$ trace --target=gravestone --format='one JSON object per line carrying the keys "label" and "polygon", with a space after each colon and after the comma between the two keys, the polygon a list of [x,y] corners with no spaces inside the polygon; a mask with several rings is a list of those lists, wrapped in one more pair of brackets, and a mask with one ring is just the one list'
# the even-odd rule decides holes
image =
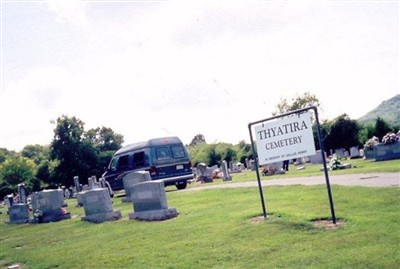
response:
{"label": "gravestone", "polygon": [[232,176],[231,178],[227,164],[226,160],[225,162],[224,160],[221,165],[221,169],[223,173],[223,181],[228,181],[232,180]]}
{"label": "gravestone", "polygon": [[78,176],[74,176],[74,182],[76,190],[76,192],[80,192],[82,191],[81,186],[79,181],[79,177]]}
{"label": "gravestone", "polygon": [[240,173],[243,169],[243,164],[239,162],[238,163],[234,163],[232,164],[232,168],[230,169],[230,173]]}
{"label": "gravestone", "polygon": [[192,173],[193,173],[195,178],[199,177],[198,176],[198,172],[196,167],[192,167]]}
{"label": "gravestone", "polygon": [[19,203],[26,204],[27,204],[27,191],[25,185],[26,184],[21,183],[19,184],[18,185],[18,191],[19,199]]}
{"label": "gravestone", "polygon": [[6,195],[5,200],[5,202],[7,206],[7,214],[9,214],[8,209],[9,211],[9,209],[14,203],[14,195],[12,194],[8,194],[10,195]]}
{"label": "gravestone", "polygon": [[[323,162],[322,156],[321,154],[321,150],[317,150],[315,155],[313,155],[309,156],[309,160],[311,164],[322,164]],[[327,157],[325,153],[325,155],[325,160]]]}
{"label": "gravestone", "polygon": [[117,220],[121,218],[121,212],[118,210],[113,210],[111,198],[109,192],[107,188],[96,188],[96,189],[85,191],[81,193],[81,198],[85,213],[85,217],[80,218],[82,221],[86,221],[94,223],[101,223],[107,221],[112,221]]}
{"label": "gravestone", "polygon": [[350,150],[350,159],[359,158],[361,157],[360,152],[358,146],[353,146],[355,147],[351,147]]}
{"label": "gravestone", "polygon": [[211,176],[213,171],[209,171],[211,170],[207,167],[207,165],[203,163],[199,163],[197,166],[197,170],[199,174],[198,179],[198,181],[205,182],[203,183],[208,183],[213,181]]}
{"label": "gravestone", "polygon": [[376,145],[374,148],[376,148],[376,152],[375,159],[377,161],[382,161],[389,160],[400,159],[400,141],[399,141],[389,144],[385,144],[381,143]]}
{"label": "gravestone", "polygon": [[154,180],[156,181],[151,181],[140,183],[133,185],[130,189],[131,196],[133,203],[134,212],[129,214],[129,218],[133,219],[151,221],[159,221],[168,219],[176,217],[178,214],[176,208],[168,207],[167,202],[164,184],[164,182],[160,180]]}
{"label": "gravestone", "polygon": [[100,189],[101,188],[107,188],[107,186],[106,181],[104,177],[101,177],[99,180]]}
{"label": "gravestone", "polygon": [[42,190],[44,191],[33,193],[32,196],[32,208],[34,216],[34,222],[38,223],[42,223],[53,222],[71,218],[70,212],[69,214],[62,208],[64,203],[64,199],[63,197],[62,190]]}
{"label": "gravestone", "polygon": [[25,203],[17,203],[8,208],[9,218],[10,219],[9,223],[12,224],[20,224],[29,223],[30,220],[29,215],[29,206]]}
{"label": "gravestone", "polygon": [[88,178],[88,181],[89,189],[96,189],[101,188],[100,184],[97,180],[96,176],[91,176],[93,177]]}
{"label": "gravestone", "polygon": [[135,171],[137,172],[133,172],[129,173],[123,177],[123,184],[126,196],[122,198],[122,202],[132,202],[130,190],[130,188],[134,185],[142,182],[151,181],[151,177],[149,172],[147,171]]}
{"label": "gravestone", "polygon": [[336,155],[337,156],[340,158],[341,158],[345,157],[345,153],[343,149],[344,148],[337,148],[339,149],[335,149],[334,152]]}

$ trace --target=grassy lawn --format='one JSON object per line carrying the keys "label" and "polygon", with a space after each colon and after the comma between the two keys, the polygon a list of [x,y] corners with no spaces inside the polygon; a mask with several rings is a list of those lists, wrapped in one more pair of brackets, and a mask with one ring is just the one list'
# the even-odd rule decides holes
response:
{"label": "grassy lawn", "polygon": [[[74,218],[54,223],[12,225],[7,223],[9,219],[3,207],[0,217],[0,269],[19,262],[22,268],[42,269],[53,268],[230,268],[397,268],[400,263],[400,188],[380,188],[332,186],[335,200],[336,216],[344,226],[328,229],[314,226],[312,220],[330,218],[330,212],[325,186],[273,186],[265,189],[266,204],[269,215],[267,220],[259,219],[262,212],[257,188],[220,189],[192,192],[167,192],[168,205],[178,210],[179,217],[161,222],[148,222],[129,220],[128,214],[133,212],[132,203],[121,203],[121,197],[113,197],[113,208],[121,211],[123,218],[117,221],[94,224],[81,221],[85,209],[76,207],[76,200],[70,198],[67,209]],[[356,159],[357,168],[331,172],[348,172],[367,173],[370,165],[376,165],[374,172],[397,172],[399,161],[382,162],[376,163]],[[283,177],[315,175],[321,166],[310,166],[303,170],[292,169]],[[233,181],[255,180],[254,172],[243,175],[234,174]],[[382,166],[387,168],[379,170]]]}

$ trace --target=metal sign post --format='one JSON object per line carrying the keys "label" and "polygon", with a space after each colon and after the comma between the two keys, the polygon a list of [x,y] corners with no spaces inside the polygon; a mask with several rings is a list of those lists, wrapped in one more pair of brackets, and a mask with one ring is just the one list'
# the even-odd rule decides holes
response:
{"label": "metal sign post", "polygon": [[[267,215],[259,170],[259,163],[265,164],[282,160],[308,156],[315,154],[314,139],[312,133],[311,123],[310,118],[302,114],[312,109],[314,110],[318,134],[319,144],[321,151],[326,182],[332,218],[333,223],[336,224],[336,220],[334,207],[327,168],[324,148],[322,140],[317,108],[314,106],[293,111],[248,124],[251,143],[255,164],[257,178],[264,219],[266,219]],[[262,127],[257,126],[257,151],[254,142],[252,128],[253,125],[262,124]],[[289,116],[297,113],[298,118],[288,118],[271,123],[264,127],[264,123],[272,120]]]}

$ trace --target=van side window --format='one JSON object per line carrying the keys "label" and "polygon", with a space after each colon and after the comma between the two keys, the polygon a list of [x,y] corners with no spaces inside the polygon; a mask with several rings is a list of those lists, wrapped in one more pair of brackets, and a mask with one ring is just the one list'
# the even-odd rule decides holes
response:
{"label": "van side window", "polygon": [[144,151],[140,151],[133,154],[133,165],[135,169],[138,168],[144,167],[146,164],[145,154]]}
{"label": "van side window", "polygon": [[182,147],[180,146],[173,146],[171,147],[172,151],[173,158],[181,158],[185,157],[185,153]]}
{"label": "van side window", "polygon": [[156,149],[156,159],[159,160],[163,160],[168,159],[170,158],[169,153],[168,147],[161,147]]}
{"label": "van side window", "polygon": [[128,163],[129,165],[128,159],[129,161],[129,155],[125,155],[123,156],[122,156],[118,159],[117,166],[116,165],[117,170],[120,170],[128,168]]}

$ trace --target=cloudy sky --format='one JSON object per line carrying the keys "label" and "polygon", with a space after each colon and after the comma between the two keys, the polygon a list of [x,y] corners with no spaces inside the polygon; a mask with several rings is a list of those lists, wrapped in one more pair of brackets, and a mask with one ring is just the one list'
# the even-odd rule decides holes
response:
{"label": "cloudy sky", "polygon": [[85,129],[105,126],[124,136],[126,144],[158,136],[177,135],[187,144],[197,134],[203,134],[208,142],[227,142],[235,144],[241,140],[249,141],[248,123],[270,117],[282,97],[289,99],[305,92],[315,94],[322,104],[321,118],[332,119],[345,113],[355,120],[398,93],[400,88],[399,55],[399,1],[135,1],[80,1],[76,0],[36,1],[1,0],[1,80],[0,103],[0,146],[12,150],[21,150],[26,144],[50,144],[55,126],[49,122],[63,115],[75,116],[85,122]]}

